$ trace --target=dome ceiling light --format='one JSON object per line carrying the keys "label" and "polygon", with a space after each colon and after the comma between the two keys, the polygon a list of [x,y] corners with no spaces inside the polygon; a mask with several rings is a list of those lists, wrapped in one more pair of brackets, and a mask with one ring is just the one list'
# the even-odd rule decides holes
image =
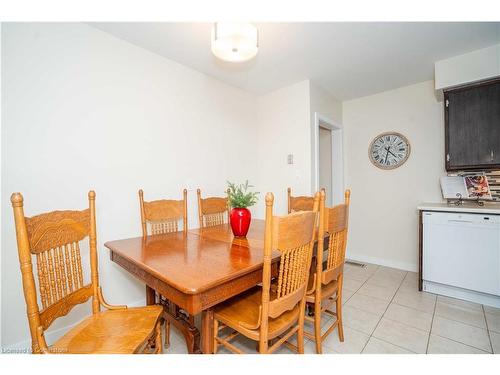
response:
{"label": "dome ceiling light", "polygon": [[214,24],[212,29],[211,48],[215,56],[222,60],[232,62],[242,62],[247,61],[255,57],[258,51],[258,31],[256,27],[249,23],[231,23],[219,22]]}

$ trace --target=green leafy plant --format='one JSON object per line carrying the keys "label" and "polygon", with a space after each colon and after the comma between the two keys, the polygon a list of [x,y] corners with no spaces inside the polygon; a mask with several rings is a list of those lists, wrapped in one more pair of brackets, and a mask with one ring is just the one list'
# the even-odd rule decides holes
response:
{"label": "green leafy plant", "polygon": [[258,200],[258,196],[259,192],[249,192],[248,189],[254,187],[251,185],[249,185],[248,180],[243,184],[238,184],[232,183],[228,181],[228,196],[231,208],[246,208],[251,206],[255,204]]}

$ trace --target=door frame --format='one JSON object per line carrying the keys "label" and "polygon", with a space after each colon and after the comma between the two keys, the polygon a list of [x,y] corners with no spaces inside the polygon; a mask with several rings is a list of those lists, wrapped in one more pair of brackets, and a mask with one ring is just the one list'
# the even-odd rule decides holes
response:
{"label": "door frame", "polygon": [[332,169],[332,189],[333,199],[332,201],[334,205],[343,203],[344,199],[345,182],[345,174],[344,139],[342,125],[315,111],[314,115],[313,138],[313,166],[312,191],[315,192],[319,190],[319,128],[321,127],[331,131]]}

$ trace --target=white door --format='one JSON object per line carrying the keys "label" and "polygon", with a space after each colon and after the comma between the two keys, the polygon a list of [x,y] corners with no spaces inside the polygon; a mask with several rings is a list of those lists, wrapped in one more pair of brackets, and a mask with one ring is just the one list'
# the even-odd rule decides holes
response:
{"label": "white door", "polygon": [[333,194],[332,179],[332,133],[330,129],[319,127],[319,166],[318,170],[319,174],[319,188],[325,188],[326,194],[326,206],[331,207],[333,202],[332,198]]}

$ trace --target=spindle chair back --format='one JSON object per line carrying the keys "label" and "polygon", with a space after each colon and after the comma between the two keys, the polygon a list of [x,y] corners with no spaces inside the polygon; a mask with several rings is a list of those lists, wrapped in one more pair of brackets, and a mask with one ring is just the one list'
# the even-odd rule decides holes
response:
{"label": "spindle chair back", "polygon": [[144,201],[144,193],[142,189],[139,192],[142,229],[143,236],[147,236],[149,234],[153,235],[170,233],[179,231],[179,222],[182,221],[182,231],[187,232],[188,228],[187,205],[187,189],[183,190],[183,200],[168,200],[166,199],[150,201]]}
{"label": "spindle chair back", "polygon": [[221,197],[213,197],[201,198],[201,190],[197,188],[198,207],[199,219],[199,223],[201,228],[205,228],[223,224],[229,222],[229,210],[230,212],[228,197],[223,198]]}

